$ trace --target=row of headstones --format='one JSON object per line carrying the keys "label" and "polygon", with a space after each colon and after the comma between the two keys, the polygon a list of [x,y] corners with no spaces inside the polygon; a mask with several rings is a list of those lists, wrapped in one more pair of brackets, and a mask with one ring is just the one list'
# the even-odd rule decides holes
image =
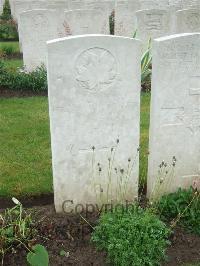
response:
{"label": "row of headstones", "polygon": [[[67,10],[79,9],[84,8],[84,9],[98,7],[96,8],[103,7],[107,9],[111,8],[114,9],[116,5],[120,8],[124,9],[127,5],[129,9],[139,10],[144,9],[154,9],[154,8],[175,10],[184,9],[189,7],[193,5],[199,5],[199,0],[104,0],[100,1],[96,0],[24,0],[8,0],[10,1],[12,16],[17,20],[21,12],[34,9],[50,9],[48,8]],[[3,5],[6,0],[0,0],[0,14],[3,9]]]}
{"label": "row of headstones", "polygon": [[[104,12],[100,11],[97,9],[81,9],[63,12],[63,10],[47,10],[42,9],[38,10],[32,10],[20,13],[18,23],[20,41],[22,47],[24,63],[28,71],[34,70],[35,68],[43,63],[46,64],[46,41],[53,39],[72,35],[93,34],[110,34],[109,20],[109,16],[113,8],[109,9],[104,9]],[[115,14],[115,35],[133,37],[134,32],[137,28],[138,33],[136,37],[143,41],[143,51],[147,48],[149,38],[155,38],[168,35],[173,33],[188,32],[200,32],[200,9],[186,9],[175,12],[173,16],[166,10],[155,9],[135,11],[128,6],[124,5],[116,5]],[[176,30],[172,31],[171,26],[176,24]],[[136,14],[137,19],[137,23],[134,22],[134,14]]]}
{"label": "row of headstones", "polygon": [[[86,35],[48,41],[48,78],[51,133],[55,202],[56,210],[60,213],[66,207],[73,208],[72,204],[92,204],[101,203],[122,202],[122,200],[133,201],[138,194],[139,164],[140,106],[141,71],[140,66],[142,43],[138,40],[123,37],[96,35]],[[174,191],[180,187],[187,188],[195,182],[200,182],[200,37],[200,33],[167,36],[153,41],[153,62],[152,67],[153,73],[152,84],[149,163],[148,178],[148,196],[155,192],[156,184],[160,184],[158,189],[160,194]]]}

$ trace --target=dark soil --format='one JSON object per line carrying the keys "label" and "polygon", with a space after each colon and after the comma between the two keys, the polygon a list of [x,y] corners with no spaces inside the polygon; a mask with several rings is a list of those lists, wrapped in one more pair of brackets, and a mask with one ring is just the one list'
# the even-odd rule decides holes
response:
{"label": "dark soil", "polygon": [[39,92],[27,91],[29,90],[25,91],[16,91],[8,89],[7,89],[0,87],[0,98],[11,98],[16,97],[20,98],[25,97],[42,96],[47,96],[47,91]]}
{"label": "dark soil", "polygon": [[[86,266],[93,265],[101,266],[106,265],[106,254],[103,252],[98,252],[91,243],[90,240],[92,229],[97,223],[98,219],[98,215],[92,214],[88,217],[86,222],[78,215],[70,215],[56,214],[53,205],[38,207],[34,207],[34,215],[37,221],[36,226],[38,229],[39,235],[35,241],[35,243],[40,243],[46,246],[49,253],[50,261],[50,266],[59,265],[63,266],[68,265]],[[181,265],[188,263],[200,262],[200,237],[186,232],[183,229],[177,228],[171,238],[171,243],[172,243],[167,252],[168,260],[169,261],[162,265],[167,266]],[[21,250],[16,254],[6,255],[4,261],[6,266],[22,266],[26,265],[26,251]],[[62,249],[69,254],[68,257],[64,257],[59,254]]]}
{"label": "dark soil", "polygon": [[[65,266],[66,265],[72,265],[83,266],[92,265],[101,266],[106,265],[106,254],[103,252],[98,252],[95,248],[90,242],[90,238],[92,230],[92,228],[90,225],[94,226],[98,219],[97,215],[93,215],[87,218],[90,224],[86,223],[80,216],[76,215],[71,216],[71,215],[56,214],[53,205],[43,207],[38,207],[34,208],[36,221],[37,221],[36,226],[38,230],[39,234],[35,242],[45,245],[48,251],[50,260],[50,266],[59,265]],[[26,259],[26,251],[22,250],[16,254],[5,255],[4,261],[5,265],[14,266],[27,266]],[[63,250],[70,255],[67,257],[59,255],[61,250]]]}
{"label": "dark soil", "polygon": [[165,265],[165,266],[169,265],[170,266],[183,265],[187,263],[199,263],[200,266],[200,237],[197,236],[193,234],[187,233],[182,229],[177,227],[174,231],[174,233],[171,238],[171,245],[168,249],[167,256],[168,254],[168,261]]}
{"label": "dark soil", "polygon": [[[54,197],[53,193],[51,194],[44,194],[35,196],[23,197],[17,197],[17,198],[22,204],[24,208],[31,208],[34,206],[41,206],[50,205],[54,203]],[[11,198],[0,197],[0,209],[4,209],[13,207],[15,206],[11,199]]]}

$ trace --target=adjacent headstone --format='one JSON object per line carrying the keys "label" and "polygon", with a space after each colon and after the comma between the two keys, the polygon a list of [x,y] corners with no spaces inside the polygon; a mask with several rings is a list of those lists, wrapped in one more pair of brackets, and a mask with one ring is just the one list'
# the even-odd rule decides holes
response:
{"label": "adjacent headstone", "polygon": [[117,202],[120,196],[119,190],[121,182],[125,182],[123,187],[124,199],[132,201],[137,197],[138,185],[138,153],[137,148],[139,144],[140,90],[140,42],[132,39],[114,36],[92,35],[65,38],[48,42],[48,71],[49,99],[52,149],[55,204],[57,212],[62,212],[65,205],[69,204],[74,209],[77,204],[83,205],[99,203],[99,198],[107,203]]}
{"label": "adjacent headstone", "polygon": [[64,11],[69,9],[68,2],[66,0],[62,1],[58,0],[60,1],[55,0],[53,1],[48,1],[46,5],[47,9],[62,10]]}
{"label": "adjacent headstone", "polygon": [[[190,187],[194,181],[200,181],[200,76],[199,72],[200,66],[200,34],[195,34],[186,34],[174,35],[158,39],[153,42],[153,60],[152,67],[153,71],[152,84],[152,93],[150,131],[150,151],[149,162],[148,185],[148,196],[155,190],[155,184],[159,178],[159,181],[165,182],[165,192],[175,192],[179,187],[186,188]],[[158,172],[159,166],[163,159],[165,163],[169,163],[167,167],[159,177]],[[170,165],[174,156],[176,160],[176,166]],[[161,176],[164,180],[160,180]]]}
{"label": "adjacent headstone", "polygon": [[102,16],[101,20],[105,20],[105,24],[106,23],[104,27],[106,28],[110,28],[110,17],[112,13],[114,10],[115,6],[115,2],[113,1],[101,1],[90,0],[88,1],[86,0],[86,8],[89,9],[93,9],[101,12],[103,17]]}
{"label": "adjacent headstone", "polygon": [[182,10],[183,9],[183,5],[182,0],[169,0],[169,12],[171,27],[171,34],[175,34],[176,32],[176,13],[178,10]]}
{"label": "adjacent headstone", "polygon": [[86,6],[86,8],[91,9],[89,8],[94,9],[100,10],[109,14],[111,14],[111,13],[115,8],[115,1],[113,0],[114,1],[110,1],[102,0],[104,1],[89,0],[85,0]]}
{"label": "adjacent headstone", "polygon": [[86,0],[86,9],[94,9],[99,10],[105,14],[105,15],[110,16],[113,11],[114,11],[115,7],[115,1],[108,1],[104,0],[99,2],[100,1],[90,0],[88,1]]}
{"label": "adjacent headstone", "polygon": [[61,13],[53,10],[30,10],[20,14],[19,25],[19,29],[20,35],[22,42],[23,52],[23,56],[24,64],[27,70],[27,71],[31,71],[42,64],[46,64],[46,41],[60,37],[64,37],[59,33],[62,32],[62,24],[64,13],[63,11],[63,16],[61,16]]}
{"label": "adjacent headstone", "polygon": [[65,37],[66,36],[71,35],[92,34],[109,34],[109,28],[108,17],[104,15],[101,11],[97,10],[88,9],[81,9],[79,10],[74,10],[65,12],[65,19],[63,25],[63,29]]}
{"label": "adjacent headstone", "polygon": [[19,17],[21,13],[29,10],[38,9],[45,9],[47,4],[45,0],[36,0],[32,1],[28,0],[28,1],[19,0],[15,0],[14,2],[13,0],[13,15],[14,19],[18,22]]}
{"label": "adjacent headstone", "polygon": [[169,6],[169,0],[140,0],[140,8],[141,10],[146,9],[167,9]]}
{"label": "adjacent headstone", "polygon": [[166,10],[154,9],[150,9],[152,10],[141,10],[136,12],[137,20],[137,38],[139,38],[143,43],[143,49],[147,49],[148,43],[150,39],[154,39],[162,36],[169,35],[169,34],[171,30],[170,25],[170,21],[169,12]]}
{"label": "adjacent headstone", "polygon": [[85,0],[68,0],[68,2],[69,10],[84,9],[86,8]]}
{"label": "adjacent headstone", "polygon": [[185,33],[200,32],[200,8],[198,9],[187,9],[181,10],[176,12],[176,32],[179,33]]}
{"label": "adjacent headstone", "polygon": [[116,3],[115,12],[115,35],[122,36],[133,37],[137,29],[136,22],[136,11],[139,10],[140,5],[138,0],[134,1],[128,0],[124,1],[119,1]]}
{"label": "adjacent headstone", "polygon": [[183,0],[169,0],[169,6],[176,7],[174,8],[179,9],[183,8]]}
{"label": "adjacent headstone", "polygon": [[200,1],[198,0],[182,0],[182,4],[184,9],[190,8],[194,6],[199,6],[200,5]]}

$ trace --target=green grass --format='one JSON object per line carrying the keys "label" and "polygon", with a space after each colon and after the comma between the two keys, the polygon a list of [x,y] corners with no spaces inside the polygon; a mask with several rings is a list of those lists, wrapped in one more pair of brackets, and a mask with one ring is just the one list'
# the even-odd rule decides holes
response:
{"label": "green grass", "polygon": [[[43,97],[33,97],[31,98],[22,98],[0,99],[0,137],[1,141],[0,148],[0,196],[12,196],[19,197],[17,196],[35,195],[43,193],[53,192],[52,185],[51,155],[50,144],[49,122],[48,113],[48,105],[47,98]],[[143,182],[146,180],[147,166],[148,136],[149,102],[150,97],[149,94],[142,94],[141,136],[141,154],[140,158],[141,162],[140,173],[140,177]]]}
{"label": "green grass", "polygon": [[3,63],[4,61],[6,67],[15,71],[16,69],[20,67],[20,69],[23,65],[23,60],[21,59],[12,59],[8,60],[3,60]]}
{"label": "green grass", "polygon": [[142,93],[141,100],[141,126],[140,145],[140,184],[143,186],[146,182],[147,177],[148,159],[148,154],[149,148],[148,150],[149,144],[149,129],[150,109],[150,93]]}
{"label": "green grass", "polygon": [[[23,65],[23,60],[21,59],[11,59],[7,60],[8,59],[4,60],[3,60],[6,66],[11,69],[15,70],[19,67],[22,67]],[[19,43],[20,42],[0,42],[0,52],[3,48],[4,47],[12,47],[13,51],[11,52],[15,53],[19,53],[20,52]]]}
{"label": "green grass", "polygon": [[0,150],[0,196],[17,196],[28,195],[52,192],[52,180],[51,163],[50,140],[49,131],[48,108],[47,98],[39,97],[33,97],[35,98],[19,99],[15,98],[11,99],[0,99],[0,137],[1,141]]}
{"label": "green grass", "polygon": [[17,42],[0,42],[0,51],[3,47],[7,46],[5,47],[12,47],[14,52],[20,52],[19,43],[20,42],[15,41]]}

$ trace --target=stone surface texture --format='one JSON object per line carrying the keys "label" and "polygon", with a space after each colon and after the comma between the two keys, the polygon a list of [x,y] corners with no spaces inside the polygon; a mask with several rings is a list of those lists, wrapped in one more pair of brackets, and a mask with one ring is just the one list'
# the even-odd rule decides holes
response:
{"label": "stone surface texture", "polygon": [[[132,200],[137,197],[138,185],[138,159],[140,112],[140,69],[141,45],[139,41],[123,37],[94,35],[85,35],[65,38],[48,42],[48,74],[50,118],[54,184],[55,204],[57,212],[61,212],[64,200],[73,201],[73,205],[80,204],[98,203],[104,200],[118,202],[121,195],[119,189],[122,183],[123,199]],[[110,163],[112,168],[111,175],[108,174]]]}
{"label": "stone surface texture", "polygon": [[181,10],[176,12],[176,33],[187,33],[200,32],[200,6],[197,10],[197,7],[196,9],[190,8],[192,9],[187,9]]}
{"label": "stone surface texture", "polygon": [[[179,187],[186,188],[190,187],[194,181],[200,181],[200,75],[199,71],[200,67],[200,34],[195,34],[186,34],[174,35],[158,39],[153,42],[153,62],[152,67],[153,71],[152,84],[152,90],[150,132],[150,152],[149,161],[148,184],[148,196],[155,190],[155,184],[159,177],[158,170],[160,170],[159,166],[163,159],[168,165],[160,176],[166,180],[165,192],[175,192]],[[173,155],[177,160],[175,167],[171,166]],[[166,174],[167,178],[164,178]]]}
{"label": "stone surface texture", "polygon": [[42,64],[46,65],[46,58],[47,50],[46,41],[58,38],[59,37],[63,37],[63,29],[62,22],[64,18],[64,11],[61,17],[61,13],[53,10],[38,9],[40,10],[32,10],[21,13],[19,21],[19,25],[20,39],[22,40],[23,56],[23,60],[27,71],[31,71]]}

